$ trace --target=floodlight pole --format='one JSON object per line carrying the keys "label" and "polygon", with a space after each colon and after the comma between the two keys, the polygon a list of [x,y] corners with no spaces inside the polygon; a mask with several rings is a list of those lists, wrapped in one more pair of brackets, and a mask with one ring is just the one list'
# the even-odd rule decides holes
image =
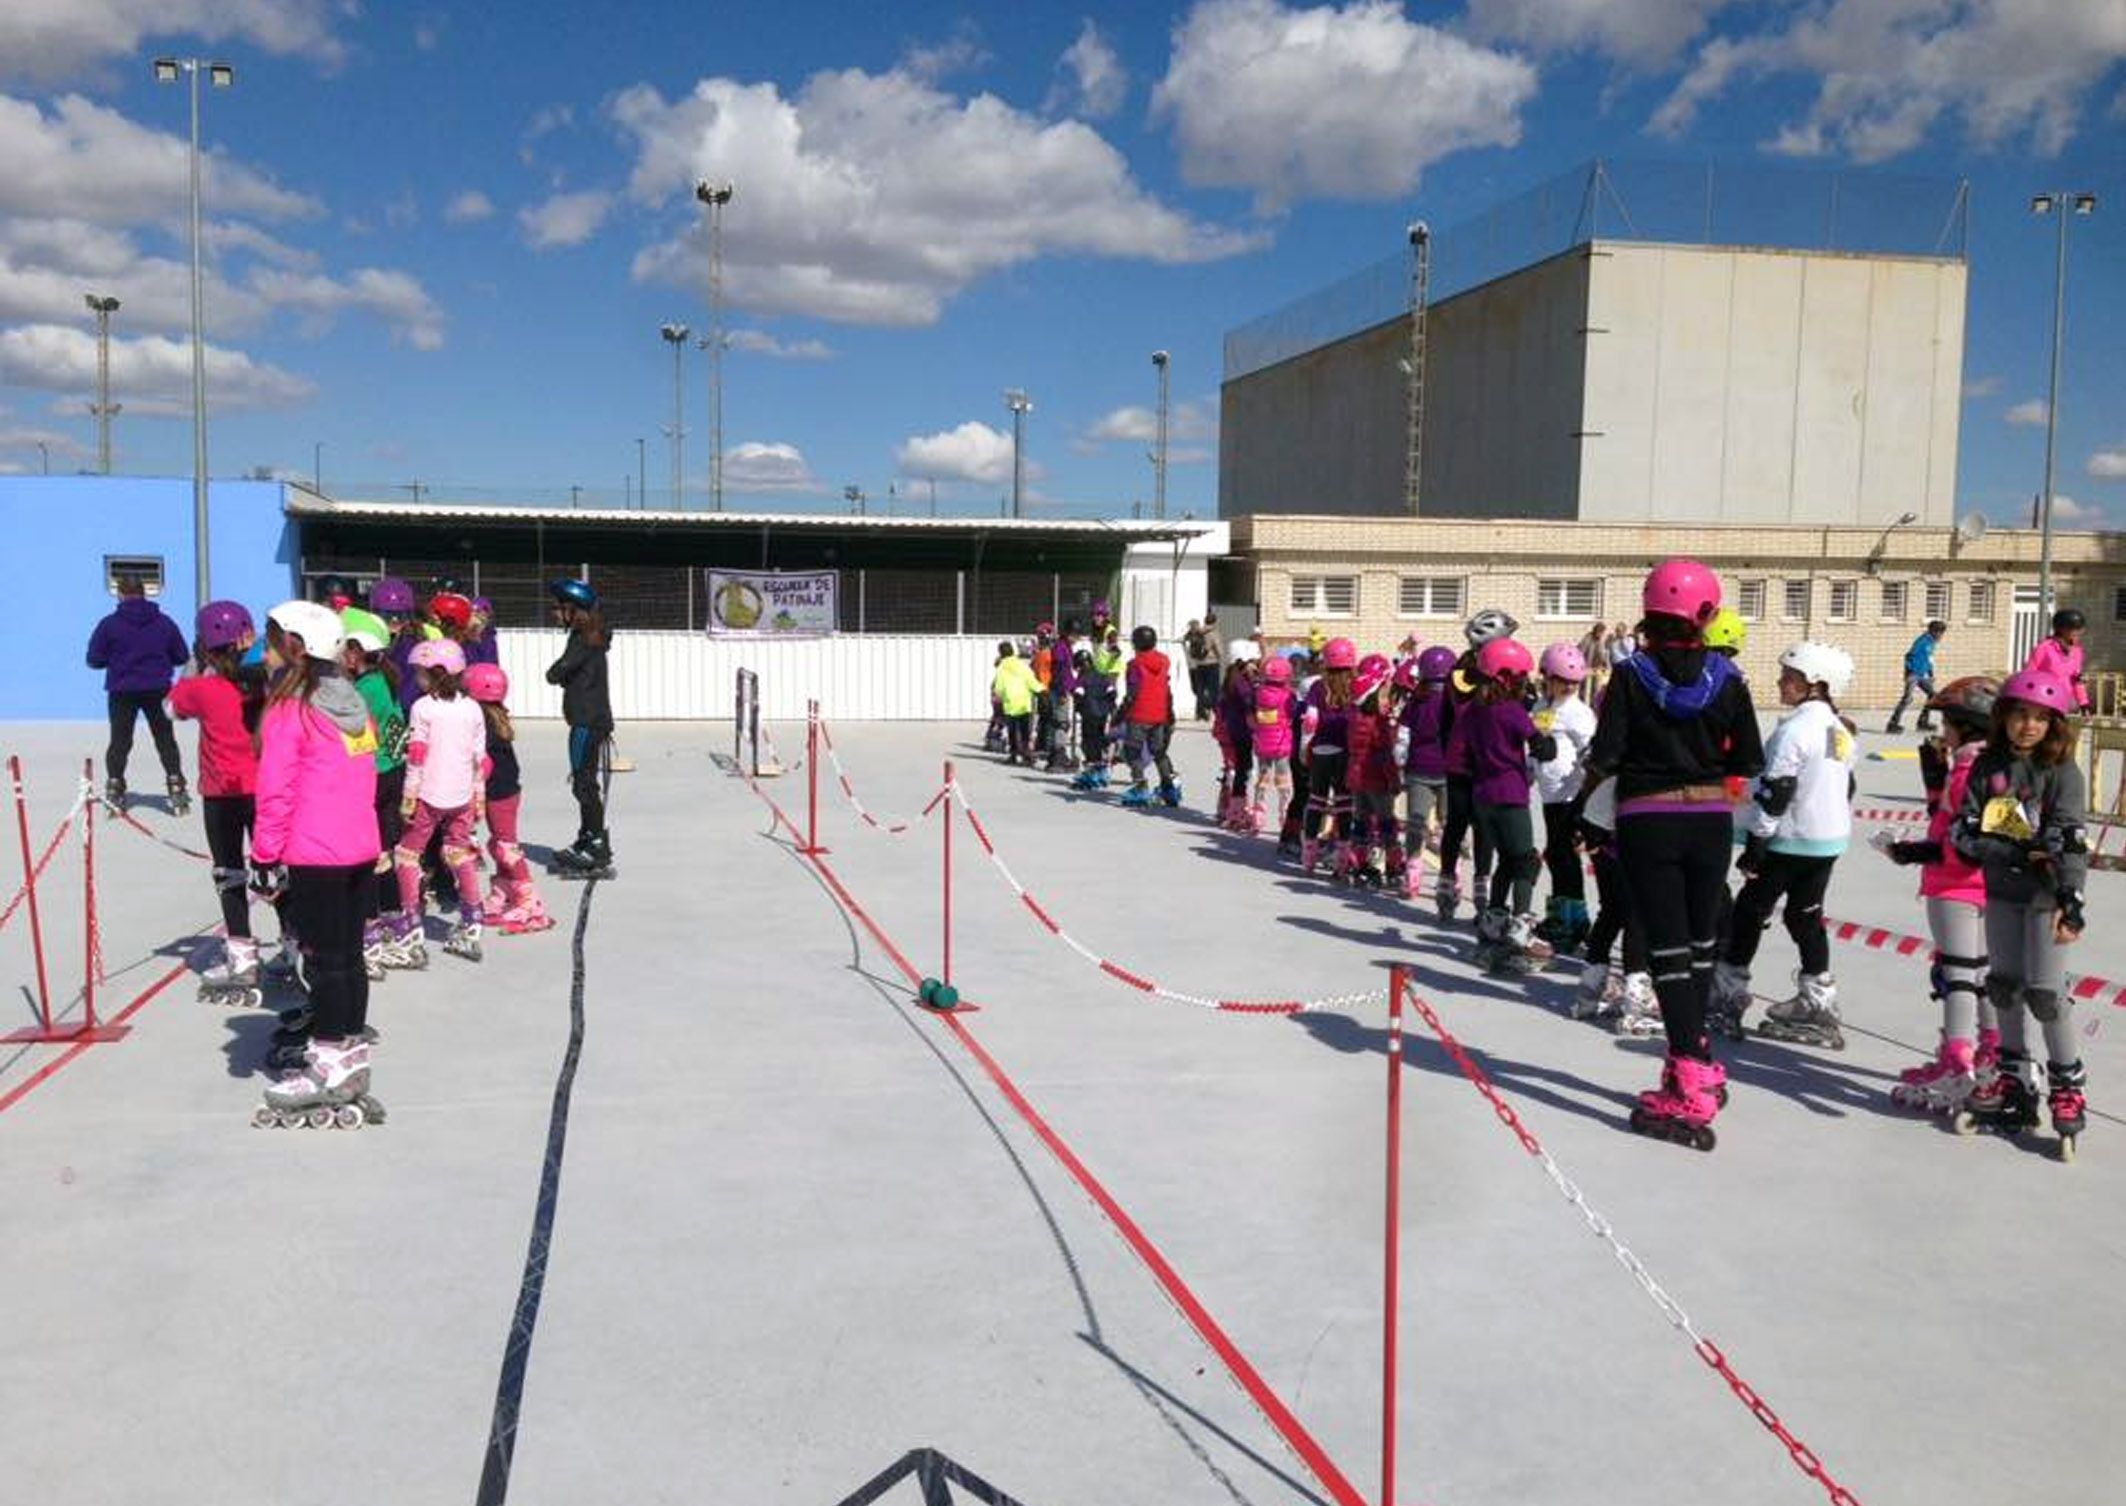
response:
{"label": "floodlight pole", "polygon": [[735,195],[735,186],[730,183],[713,184],[703,179],[696,184],[696,197],[709,209],[711,250],[710,287],[711,330],[701,343],[710,355],[712,400],[711,405],[711,509],[720,512],[723,508],[723,453],[722,407],[723,385],[722,363],[727,341],[723,326],[722,294],[723,268],[722,243],[722,211]]}
{"label": "floodlight pole", "polygon": [[2058,220],[2053,333],[2047,414],[2043,488],[2039,511],[2040,547],[2040,618],[2049,630],[2052,609],[2053,516],[2057,426],[2062,369],[2068,216],[2093,214],[2097,202],[2094,193],[2053,191],[2034,196],[2030,205],[2033,215],[2053,214]]}
{"label": "floodlight pole", "polygon": [[1004,391],[1005,404],[1013,416],[1013,464],[1011,506],[1011,516],[1016,519],[1024,517],[1023,506],[1023,434],[1025,417],[1032,409],[1032,404],[1027,394],[1021,389],[1014,388]]}
{"label": "floodlight pole", "polygon": [[671,484],[674,510],[682,509],[684,505],[683,488],[683,357],[690,330],[684,323],[666,323],[660,327],[661,337],[673,347],[674,371],[673,417],[671,428]]}
{"label": "floodlight pole", "polygon": [[1157,373],[1157,399],[1154,461],[1155,517],[1163,521],[1166,515],[1166,494],[1169,454],[1169,353],[1163,349],[1152,352],[1151,359]]}

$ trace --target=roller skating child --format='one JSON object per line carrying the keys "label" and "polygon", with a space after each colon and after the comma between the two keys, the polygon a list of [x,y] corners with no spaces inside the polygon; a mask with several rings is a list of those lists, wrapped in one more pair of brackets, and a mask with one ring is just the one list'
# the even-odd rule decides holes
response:
{"label": "roller skating child", "polygon": [[253,1123],[263,1126],[357,1127],[382,1120],[382,1108],[370,1094],[370,1046],[365,1033],[369,982],[362,962],[361,937],[379,851],[374,812],[376,735],[368,706],[341,670],[342,628],[338,615],[321,603],[286,602],[269,613],[267,643],[275,677],[260,723],[255,824],[251,841],[251,887],[266,900],[285,896],[286,915],[304,939],[311,1015],[301,1061],[268,1086]]}
{"label": "roller skating child", "polygon": [[1406,692],[1398,716],[1398,747],[1401,754],[1405,800],[1405,898],[1415,898],[1422,853],[1433,831],[1435,816],[1443,816],[1447,773],[1444,732],[1448,677],[1453,672],[1456,656],[1450,648],[1436,646],[1423,650],[1413,662],[1398,669],[1398,684]]}
{"label": "roller skating child", "polygon": [[399,810],[407,822],[394,853],[401,906],[417,927],[410,947],[426,950],[418,935],[421,915],[421,857],[435,831],[442,832],[442,856],[455,881],[460,913],[445,942],[446,951],[470,961],[481,961],[482,907],[476,830],[485,810],[483,767],[487,758],[485,718],[479,706],[462,692],[460,677],[466,668],[461,647],[451,639],[436,639],[417,645],[410,659],[425,691],[409,713],[406,776]]}
{"label": "roller skating child", "polygon": [[375,807],[381,849],[363,939],[364,964],[371,982],[384,978],[387,969],[417,966],[426,961],[424,950],[417,958],[407,943],[418,943],[419,925],[402,908],[392,855],[405,825],[400,809],[405,777],[406,722],[390,652],[391,633],[384,621],[370,611],[351,607],[340,613],[346,641],[342,665],[369,708],[377,729],[377,785]]}
{"label": "roller skating child", "polygon": [[1132,771],[1131,786],[1119,803],[1134,807],[1150,806],[1154,798],[1148,771],[1155,762],[1161,779],[1155,797],[1165,807],[1174,807],[1180,804],[1181,791],[1168,751],[1174,719],[1170,660],[1157,646],[1156,631],[1142,624],[1132,631],[1133,656],[1126,671],[1126,688],[1119,715],[1123,733],[1125,755]]}
{"label": "roller skating child", "polygon": [[1983,996],[1988,963],[1984,927],[1985,891],[1983,874],[1948,842],[1950,828],[1963,803],[1974,762],[1984,750],[2000,684],[1986,677],[1967,677],[1950,683],[1925,702],[1922,712],[1940,715],[1940,781],[1928,780],[1929,821],[1923,839],[1877,843],[1899,865],[1921,865],[1920,887],[1937,956],[1931,973],[1943,1015],[1940,1042],[1935,1059],[1903,1072],[1889,1095],[1897,1106],[1952,1115],[1964,1108],[1984,1076],[1990,1078],[1997,1069],[2000,1037],[1994,1012]]}
{"label": "roller skating child", "polygon": [[567,728],[571,788],[579,807],[579,830],[574,844],[553,854],[551,872],[569,879],[614,878],[612,849],[606,825],[605,782],[613,719],[608,688],[608,656],[611,639],[596,592],[585,580],[565,579],[551,583],[555,621],[570,633],[563,653],[545,673],[548,683],[562,688],[562,709]]}
{"label": "roller skating child", "polygon": [[1255,764],[1251,722],[1254,693],[1260,668],[1254,643],[1243,641],[1232,645],[1232,655],[1214,708],[1212,730],[1223,756],[1219,824],[1238,834],[1250,834],[1254,831],[1249,794]]}
{"label": "roller skating child", "polygon": [[1976,1088],[1956,1127],[2013,1136],[2037,1126],[2039,1085],[2031,1058],[2026,1013],[2039,1021],[2048,1063],[2048,1109],[2062,1160],[2071,1160],[2085,1123],[2085,1074],[2073,1028],[2074,1000],[2065,987],[2064,948],[2080,938],[2085,926],[2084,893],[2089,859],[2082,818],[2087,808],[2086,782],[2074,759],[2074,691],[2069,682],[2042,670],[2025,670],[2009,678],[1998,693],[1985,751],[1975,759],[1950,837],[1958,853],[1981,868],[1985,887],[1986,990],[1999,1015],[2001,1045],[1998,1075]]}
{"label": "roller skating child", "polygon": [[[1291,768],[1297,700],[1291,687],[1292,663],[1288,656],[1272,655],[1263,662],[1260,679],[1250,694],[1250,732],[1256,775],[1249,820],[1251,831],[1280,830],[1293,799]],[[1273,799],[1277,807],[1276,820],[1270,820],[1269,811]]]}
{"label": "roller skating child", "polygon": [[1076,724],[1077,690],[1078,624],[1073,620],[1066,620],[1053,650],[1050,689],[1054,723],[1044,766],[1046,772],[1071,772],[1080,767]]}
{"label": "roller skating child", "polygon": [[199,788],[203,823],[225,932],[222,961],[203,972],[198,995],[203,1002],[257,1008],[264,999],[259,942],[252,935],[247,889],[246,842],[254,823],[257,761],[253,735],[263,705],[256,684],[243,670],[242,660],[257,638],[253,619],[241,603],[215,600],[198,611],[193,641],[202,673],[177,680],[167,700],[175,718],[199,722]]}
{"label": "roller skating child", "polygon": [[1710,1007],[1713,1028],[1740,1039],[1751,998],[1749,968],[1774,909],[1784,900],[1784,923],[1799,952],[1796,995],[1769,1006],[1759,1033],[1766,1038],[1842,1050],[1844,1045],[1822,909],[1835,862],[1850,839],[1855,735],[1834,704],[1852,679],[1852,658],[1834,645],[1805,640],[1782,653],[1778,695],[1790,710],[1765,745],[1765,768],[1741,813],[1746,841],[1738,866],[1747,878],[1735,901],[1724,956],[1715,968]]}
{"label": "roller skating child", "polygon": [[1557,738],[1537,727],[1523,702],[1527,679],[1537,666],[1527,647],[1513,638],[1501,636],[1486,642],[1477,654],[1478,689],[1461,713],[1469,755],[1476,826],[1498,857],[1492,904],[1479,915],[1478,965],[1490,971],[1519,974],[1533,971],[1551,956],[1551,947],[1535,934],[1536,918],[1532,912],[1534,882],[1541,866],[1531,820],[1529,761],[1548,762],[1557,756]]}
{"label": "roller skating child", "polygon": [[484,783],[484,810],[490,838],[488,850],[495,871],[483,909],[484,924],[511,936],[547,930],[554,925],[536,889],[518,836],[522,790],[519,762],[514,747],[514,728],[506,704],[509,688],[508,675],[496,664],[468,665],[463,682],[466,695],[479,707],[485,721],[488,769]]}
{"label": "roller skating child", "polygon": [[1007,765],[1031,767],[1033,763],[1033,736],[1037,702],[1042,690],[1028,660],[1019,656],[1015,646],[1008,640],[999,642],[992,682],[992,701],[1003,721],[1006,734]]}
{"label": "roller skating child", "polygon": [[1389,703],[1393,669],[1387,657],[1375,654],[1361,660],[1352,683],[1353,704],[1346,723],[1347,747],[1346,775],[1353,810],[1349,828],[1338,855],[1338,878],[1370,888],[1392,887],[1402,891],[1404,858],[1394,806],[1402,783],[1395,755],[1395,727]]}
{"label": "roller skating child", "polygon": [[[1459,718],[1475,697],[1480,677],[1476,656],[1487,643],[1512,636],[1519,624],[1501,609],[1487,608],[1471,616],[1462,629],[1469,647],[1448,677],[1442,724],[1446,766],[1446,801],[1440,841],[1440,866],[1435,897],[1440,920],[1451,922],[1456,918],[1461,893],[1457,877],[1463,843],[1474,825],[1474,797],[1466,735]],[[1487,831],[1476,827],[1470,895],[1479,918],[1490,906],[1490,885],[1494,854]]]}
{"label": "roller skating child", "polygon": [[1536,727],[1554,737],[1555,756],[1536,765],[1534,772],[1536,791],[1544,816],[1543,862],[1551,884],[1544,918],[1536,933],[1559,952],[1576,952],[1590,931],[1579,836],[1585,753],[1593,734],[1596,714],[1580,693],[1589,670],[1578,646],[1561,641],[1545,648],[1540,662],[1545,699],[1532,715]]}
{"label": "roller skating child", "polygon": [[1115,676],[1119,667],[1102,648],[1080,649],[1074,666],[1078,677],[1078,714],[1082,752],[1082,767],[1072,780],[1072,787],[1087,791],[1107,788],[1110,782],[1109,759],[1109,726],[1115,710]]}
{"label": "roller skating child", "polygon": [[1750,691],[1727,658],[1704,649],[1702,631],[1721,604],[1721,585],[1713,570],[1680,558],[1657,565],[1644,582],[1637,651],[1617,665],[1607,690],[1587,760],[1590,784],[1615,780],[1617,855],[1629,888],[1631,911],[1644,927],[1668,1048],[1659,1088],[1643,1093],[1629,1120],[1633,1131],[1708,1150],[1715,1144],[1711,1124],[1725,1098],[1725,1072],[1714,1059],[1704,1021],[1718,919],[1731,852],[1732,811],[1723,784],[1728,776],[1755,776],[1764,762]]}
{"label": "roller skating child", "polygon": [[1347,724],[1358,657],[1355,644],[1348,638],[1328,639],[1321,651],[1322,672],[1306,692],[1300,730],[1306,777],[1306,790],[1299,828],[1301,868],[1310,873],[1346,834],[1349,812],[1347,777]]}

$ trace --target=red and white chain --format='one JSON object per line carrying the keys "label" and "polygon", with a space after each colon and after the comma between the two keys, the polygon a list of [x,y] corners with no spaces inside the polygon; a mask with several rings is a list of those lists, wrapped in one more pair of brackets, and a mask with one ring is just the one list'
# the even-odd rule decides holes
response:
{"label": "red and white chain", "polygon": [[931,813],[946,795],[942,787],[916,817],[887,817],[878,815],[867,808],[857,794],[846,770],[839,760],[827,724],[822,719],[818,724],[819,745],[835,775],[840,791],[851,807],[867,826],[888,835],[895,836],[906,834]]}
{"label": "red and white chain", "polygon": [[0,914],[0,928],[4,928],[22,906],[27,898],[31,884],[39,881],[55,857],[73,822],[83,809],[92,792],[85,783],[74,805],[62,819],[49,842],[34,863],[30,877],[18,887]]}

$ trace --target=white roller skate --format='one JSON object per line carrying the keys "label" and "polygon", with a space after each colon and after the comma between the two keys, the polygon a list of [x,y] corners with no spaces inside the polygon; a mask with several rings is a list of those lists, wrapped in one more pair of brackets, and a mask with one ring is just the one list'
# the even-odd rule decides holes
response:
{"label": "white roller skate", "polygon": [[1963,1109],[1978,1086],[1973,1042],[1965,1039],[1943,1039],[1934,1059],[1900,1074],[1900,1081],[1889,1090],[1892,1103],[1902,1108],[1944,1115],[1952,1115]]}
{"label": "white roller skate", "polygon": [[1541,970],[1554,954],[1551,944],[1536,934],[1537,919],[1533,914],[1522,913],[1511,917],[1506,926],[1503,938],[1504,950],[1494,967],[1502,975],[1526,975]]}
{"label": "white roller skate", "polygon": [[1615,1034],[1636,1039],[1647,1038],[1661,1033],[1663,1025],[1650,975],[1645,973],[1627,973],[1616,999],[1606,1005],[1598,1018]]}
{"label": "white roller skate", "polygon": [[1753,1000],[1749,967],[1722,961],[1715,962],[1707,1003],[1706,1026],[1709,1034],[1726,1036],[1731,1039],[1743,1039],[1747,1033],[1743,1020]]}
{"label": "white roller skate", "polygon": [[205,970],[201,975],[198,997],[201,1002],[230,1007],[256,1008],[264,1004],[258,942],[248,937],[230,937],[224,943],[224,957],[221,963]]}
{"label": "white roller skate", "polygon": [[1499,971],[1512,948],[1508,939],[1513,917],[1503,908],[1485,908],[1477,912],[1475,923],[1478,940],[1471,954],[1472,964],[1487,974]]}
{"label": "white roller skate", "polygon": [[1833,975],[1796,972],[1797,992],[1793,997],[1768,1005],[1764,1021],[1757,1027],[1758,1035],[1767,1039],[1839,1050],[1845,1047],[1836,1000],[1836,987]]}
{"label": "white roller skate", "polygon": [[372,982],[381,981],[386,974],[385,953],[391,941],[391,933],[383,917],[379,916],[364,921],[362,955],[365,975]]}
{"label": "white roller skate", "polygon": [[422,917],[417,914],[401,911],[384,918],[389,928],[381,959],[386,969],[409,970],[425,969],[428,963]]}
{"label": "white roller skate", "polygon": [[482,945],[483,927],[479,912],[468,907],[462,914],[444,942],[444,949],[448,954],[472,962],[480,962],[483,956]]}
{"label": "white roller skate", "polygon": [[302,1066],[291,1070],[265,1089],[264,1102],[253,1114],[253,1125],[262,1128],[355,1129],[384,1122],[383,1106],[369,1094],[370,1070],[369,1044],[360,1038],[311,1041]]}
{"label": "white roller skate", "polygon": [[1605,1004],[1619,988],[1619,977],[1605,959],[1585,963],[1576,991],[1567,1006],[1568,1016],[1575,1020],[1592,1020],[1603,1014]]}

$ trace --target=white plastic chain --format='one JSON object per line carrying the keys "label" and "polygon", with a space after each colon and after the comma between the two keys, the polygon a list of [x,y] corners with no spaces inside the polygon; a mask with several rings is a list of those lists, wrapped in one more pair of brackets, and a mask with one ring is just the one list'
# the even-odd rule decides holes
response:
{"label": "white plastic chain", "polygon": [[1026,889],[1003,858],[971,805],[963,786],[955,780],[948,791],[966,814],[981,847],[991,864],[1042,927],[1091,965],[1128,986],[1155,997],[1221,1013],[1286,1016],[1308,1013],[1349,1011],[1386,1001],[1385,988],[1308,1000],[1260,1001],[1222,1000],[1172,989],[1122,968],[1092,950],[1068,932]]}
{"label": "white plastic chain", "polygon": [[857,794],[846,770],[841,763],[823,721],[820,726],[820,745],[834,773],[842,795],[866,825],[890,836],[905,835],[919,824],[921,817],[891,817],[879,815],[869,810]]}

